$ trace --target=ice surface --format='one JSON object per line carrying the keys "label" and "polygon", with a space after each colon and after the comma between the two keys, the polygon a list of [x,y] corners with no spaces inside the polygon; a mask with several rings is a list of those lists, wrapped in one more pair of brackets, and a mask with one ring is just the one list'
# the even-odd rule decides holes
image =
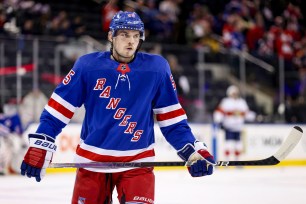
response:
{"label": "ice surface", "polygon": [[[155,170],[156,180],[155,204],[201,204],[205,203],[210,204],[269,204],[275,203],[280,204],[306,204],[306,167],[278,167],[276,168],[249,168],[245,169],[231,168],[226,169],[222,168],[218,168],[213,176],[197,178],[193,178],[184,170]],[[57,173],[55,174],[47,174],[45,178],[38,184],[34,179],[18,176],[4,176],[0,177],[0,204],[55,204],[66,204],[70,203],[74,183],[75,173]],[[116,197],[116,193],[114,193],[114,204],[118,204]]]}

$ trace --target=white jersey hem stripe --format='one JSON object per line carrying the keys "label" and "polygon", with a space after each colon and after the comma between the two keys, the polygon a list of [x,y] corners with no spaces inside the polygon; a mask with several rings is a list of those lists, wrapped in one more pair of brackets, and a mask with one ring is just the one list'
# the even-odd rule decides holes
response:
{"label": "white jersey hem stripe", "polygon": [[82,143],[80,144],[80,148],[81,148],[88,151],[92,152],[96,154],[103,155],[119,156],[134,156],[138,154],[142,153],[149,150],[152,150],[154,146],[154,143],[149,146],[149,147],[141,149],[133,150],[122,151],[114,150],[109,150],[103,149],[89,145],[85,144],[86,143]]}
{"label": "white jersey hem stripe", "polygon": [[[110,169],[96,168],[84,168],[89,171],[96,172],[110,173],[121,172],[137,168],[139,168],[140,167],[135,167],[133,168],[118,168],[114,169],[108,168]],[[74,158],[74,162],[77,163],[84,163],[95,162],[93,161],[83,157],[76,154]],[[148,157],[141,159],[130,161],[133,162],[153,162],[155,160],[155,156],[151,157]]]}

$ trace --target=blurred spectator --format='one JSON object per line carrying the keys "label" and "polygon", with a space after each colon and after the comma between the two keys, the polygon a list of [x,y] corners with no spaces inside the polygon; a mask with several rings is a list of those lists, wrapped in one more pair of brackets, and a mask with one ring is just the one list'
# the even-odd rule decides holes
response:
{"label": "blurred spectator", "polygon": [[51,19],[47,25],[45,34],[50,35],[56,37],[57,40],[62,41],[63,41],[69,38],[77,38],[81,36],[86,34],[86,27],[80,15],[77,15],[71,20],[67,13],[67,12],[62,10],[58,13],[59,14],[52,19]]}
{"label": "blurred spectator", "polygon": [[58,20],[60,25],[67,20],[69,20],[68,17],[68,15],[66,11],[65,10],[61,10],[57,15],[58,16],[54,16],[56,17],[54,18]]}
{"label": "blurred spectator", "polygon": [[269,1],[264,1],[260,3],[264,3],[263,4],[261,11],[262,16],[263,15],[265,30],[267,30],[273,25],[274,19],[274,18],[271,6],[271,2]]}
{"label": "blurred spectator", "polygon": [[34,31],[34,24],[33,20],[29,19],[26,19],[21,28],[21,33],[25,35],[31,35],[35,34]]}
{"label": "blurred spectator", "polygon": [[293,60],[293,62],[295,66],[298,70],[303,69],[305,68],[306,64],[306,34],[300,41],[295,44],[296,45],[296,49],[295,56]]}
{"label": "blurred spectator", "polygon": [[223,42],[226,48],[242,50],[245,43],[245,38],[243,34],[243,30],[245,29],[245,26],[242,18],[236,13],[232,13],[227,16],[226,22],[223,28],[222,35]]}
{"label": "blurred spectator", "polygon": [[29,0],[30,1],[20,1],[17,8],[16,9],[17,25],[21,28],[21,33],[27,35],[39,35],[44,34],[44,32],[46,24],[46,17],[49,17],[50,8],[48,4],[42,4],[42,3]]}
{"label": "blurred spectator", "polygon": [[254,26],[250,27],[247,31],[246,36],[246,43],[248,48],[251,53],[254,52],[257,46],[259,40],[263,38],[265,31],[264,27],[264,23],[263,18],[260,12],[257,12],[255,16],[255,22]]}
{"label": "blurred spectator", "polygon": [[180,10],[179,4],[183,1],[181,0],[164,0],[159,3],[159,11],[164,14],[167,15],[167,23],[169,27],[169,40],[171,39],[170,43],[176,42],[178,38],[178,28],[179,26],[178,17],[181,11]]}
{"label": "blurred spectator", "polygon": [[59,19],[55,18],[53,19],[48,23],[47,24],[47,25],[45,33],[47,35],[54,36],[58,36],[60,33],[59,28],[60,30],[60,23]]}
{"label": "blurred spectator", "polygon": [[[304,64],[303,67],[302,66],[299,70],[299,78],[300,82],[299,93],[300,97],[304,98],[306,101],[306,62],[302,63]],[[305,58],[304,61],[306,61],[306,56],[303,58]]]}
{"label": "blurred spectator", "polygon": [[122,10],[125,11],[134,12],[138,9],[138,5],[137,2],[135,2],[131,0],[124,0],[123,5],[123,6]]}
{"label": "blurred spectator", "polygon": [[79,37],[85,34],[86,30],[86,27],[81,16],[75,16],[72,23],[71,28],[73,32],[74,37]]}
{"label": "blurred spectator", "polygon": [[154,29],[156,40],[157,41],[165,42],[169,43],[173,43],[174,42],[173,35],[174,24],[173,23],[170,19],[170,18],[166,12],[159,12],[157,16],[156,15],[157,24],[155,25],[159,25],[154,28]]}
{"label": "blurred spectator", "polygon": [[142,12],[141,12],[144,24],[146,25],[145,28],[146,39],[149,40],[150,40],[152,36],[154,39],[154,30],[157,25],[158,27],[157,21],[156,19],[159,12],[156,6],[156,4],[155,0],[147,0],[146,4],[147,5],[142,7]]}
{"label": "blurred spectator", "polygon": [[19,167],[23,156],[26,150],[27,144],[24,140],[22,136],[23,130],[23,126],[16,108],[16,104],[5,104],[2,110],[0,106],[0,175],[3,175],[13,173],[17,173],[21,171]]}
{"label": "blurred spectator", "polygon": [[170,54],[166,56],[167,60],[168,60],[172,75],[173,79],[174,80],[176,84],[176,88],[178,96],[180,103],[186,112],[188,113],[190,109],[189,104],[190,106],[189,92],[190,94],[190,83],[187,76],[185,75],[183,67],[180,65],[178,60],[176,56],[172,54]]}
{"label": "blurred spectator", "polygon": [[174,28],[174,22],[170,19],[170,15],[168,15],[168,13],[164,11],[159,11],[158,6],[154,0],[149,0],[146,2],[146,6],[142,6],[141,9],[141,13],[145,26],[146,35],[146,39],[147,41],[160,42],[172,43],[175,41]]}
{"label": "blurred spectator", "polygon": [[176,56],[172,54],[167,55],[167,57],[169,64],[170,68],[173,75],[174,81],[176,82],[177,86],[176,86],[179,97],[180,98],[184,101],[190,92],[190,84],[188,78],[184,73],[184,70],[182,66],[180,65]]}
{"label": "blurred spectator", "polygon": [[305,123],[306,119],[306,111],[305,98],[301,97],[294,99],[292,97],[288,96],[286,97],[285,112],[285,122],[288,123]]}
{"label": "blurred spectator", "polygon": [[297,20],[303,18],[303,15],[301,11],[299,6],[294,5],[292,2],[288,2],[288,4],[286,8],[283,13],[283,16],[287,19]]}
{"label": "blurred spectator", "polygon": [[174,25],[178,20],[178,16],[180,13],[180,9],[178,5],[182,0],[164,0],[160,2],[159,7],[159,11],[167,14],[168,16],[169,21],[171,21]]}
{"label": "blurred spectator", "polygon": [[57,36],[56,37],[60,40],[65,40],[66,38],[73,37],[74,35],[71,25],[71,22],[66,11],[65,10],[61,10],[55,18],[57,20],[58,24]]}
{"label": "blurred spectator", "polygon": [[[294,92],[286,95],[285,114],[285,118],[286,122],[291,123],[305,123],[306,121],[306,43],[306,39],[304,39],[301,44],[301,46],[299,50],[296,55],[295,62],[294,61],[295,66],[298,71],[298,75],[299,77],[292,86],[291,88]],[[285,86],[288,87],[289,83]]]}
{"label": "blurred spectator", "polygon": [[61,52],[61,67],[60,65],[61,69],[61,75],[66,76],[67,74],[72,68],[77,59],[80,55],[79,53],[75,52],[68,52],[69,54],[68,56],[67,52]]}
{"label": "blurred spectator", "polygon": [[0,8],[0,34],[4,34],[5,32],[4,27],[5,22],[6,24],[6,16],[3,10]]}
{"label": "blurred spectator", "polygon": [[162,52],[162,45],[158,43],[154,44],[152,44],[152,46],[146,48],[144,51],[145,52],[152,54],[161,54]]}
{"label": "blurred spectator", "polygon": [[25,96],[22,101],[20,105],[20,112],[22,123],[26,126],[30,125],[32,123],[39,122],[40,114],[43,110],[48,101],[48,98],[38,89],[34,89],[26,95]]}
{"label": "blurred spectator", "polygon": [[285,24],[284,20],[282,17],[278,16],[275,20],[276,21],[275,25],[271,28],[273,35],[274,33],[275,41],[275,45],[276,51],[278,55],[283,57],[287,60],[291,60],[293,56],[293,46],[292,48],[293,39],[291,35],[287,32],[285,30],[286,25]]}
{"label": "blurred spectator", "polygon": [[69,19],[66,19],[62,21],[60,25],[59,32],[59,37],[68,38],[74,37],[74,32],[71,26],[71,23]]}
{"label": "blurred spectator", "polygon": [[263,37],[258,40],[256,48],[256,53],[258,57],[262,58],[267,60],[267,59],[271,61],[272,58],[275,57],[274,52],[274,39],[271,33],[267,32],[262,36]]}
{"label": "blurred spectator", "polygon": [[186,34],[187,42],[194,47],[203,46],[208,40],[212,31],[211,29],[211,25],[213,21],[213,19],[210,13],[209,12],[208,8],[199,4],[195,4],[192,11],[186,30]]}
{"label": "blurred spectator", "polygon": [[109,28],[111,20],[115,13],[117,13],[119,11],[119,7],[117,6],[118,0],[111,0],[113,1],[109,1],[104,7],[103,6],[101,10],[102,26],[102,31],[106,33],[109,31]]}

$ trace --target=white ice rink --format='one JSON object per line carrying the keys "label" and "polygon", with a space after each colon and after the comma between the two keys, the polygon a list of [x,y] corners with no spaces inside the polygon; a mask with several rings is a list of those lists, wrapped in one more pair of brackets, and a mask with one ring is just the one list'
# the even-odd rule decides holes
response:
{"label": "white ice rink", "polygon": [[[208,177],[194,178],[190,177],[187,171],[183,170],[155,170],[156,178],[156,182],[155,203],[160,204],[306,204],[306,167],[278,167],[276,168],[259,168],[237,169],[232,168],[228,169],[217,169],[214,175]],[[39,183],[31,179],[19,176],[12,176],[0,177],[0,204],[69,204],[73,188],[75,173],[57,173],[55,174],[47,174],[45,178]],[[114,204],[118,204],[118,200],[114,197]]]}

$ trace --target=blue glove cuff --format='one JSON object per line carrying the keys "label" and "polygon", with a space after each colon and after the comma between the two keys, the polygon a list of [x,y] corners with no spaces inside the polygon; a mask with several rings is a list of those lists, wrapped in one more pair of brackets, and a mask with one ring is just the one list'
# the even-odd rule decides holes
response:
{"label": "blue glove cuff", "polygon": [[179,151],[177,153],[179,157],[185,161],[188,161],[189,157],[195,152],[195,149],[193,145],[189,143],[185,145],[182,149],[178,150]]}
{"label": "blue glove cuff", "polygon": [[44,140],[49,141],[54,143],[55,141],[52,137],[45,134],[39,133],[32,133],[31,135],[31,133],[27,136],[30,138],[28,139],[33,138]]}
{"label": "blue glove cuff", "polygon": [[34,133],[36,134],[29,134],[29,146],[32,147],[33,147],[46,150],[46,151],[50,151],[54,153],[56,151],[57,147],[55,144],[55,140],[51,137],[47,135],[38,133]]}

